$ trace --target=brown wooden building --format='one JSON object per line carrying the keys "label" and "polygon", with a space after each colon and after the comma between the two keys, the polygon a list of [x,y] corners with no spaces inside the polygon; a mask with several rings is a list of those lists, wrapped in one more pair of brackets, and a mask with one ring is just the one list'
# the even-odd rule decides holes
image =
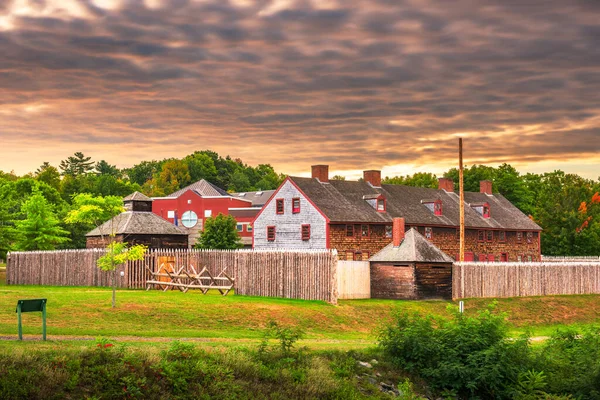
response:
{"label": "brown wooden building", "polygon": [[115,240],[129,243],[130,245],[142,244],[152,248],[188,248],[188,234],[176,226],[152,212],[152,199],[138,192],[135,192],[123,199],[125,211],[88,233],[86,243],[86,248],[97,248],[106,247],[109,235],[114,232]]}
{"label": "brown wooden building", "polygon": [[394,219],[393,238],[392,242],[370,258],[371,298],[404,299],[450,299],[452,295],[452,268],[453,260],[413,228],[409,229],[405,234],[404,219],[399,218]]}
{"label": "brown wooden building", "polygon": [[[392,242],[392,218],[401,217],[405,219],[407,230],[414,228],[429,241],[449,256],[455,258],[459,251],[459,198],[450,179],[440,178],[438,189],[382,184],[380,170],[364,171],[363,179],[359,181],[329,180],[328,165],[317,165],[312,167],[312,178],[288,177],[265,205],[254,221],[254,248],[261,249],[294,248],[301,249],[337,249],[341,260],[366,260]],[[540,239],[541,228],[500,194],[492,192],[492,182],[482,180],[479,192],[465,192],[465,259],[487,261],[537,261],[541,258]]]}

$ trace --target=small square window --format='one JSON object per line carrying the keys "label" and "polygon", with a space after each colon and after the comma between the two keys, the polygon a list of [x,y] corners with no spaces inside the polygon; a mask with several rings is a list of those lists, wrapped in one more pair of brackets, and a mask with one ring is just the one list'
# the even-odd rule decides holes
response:
{"label": "small square window", "polygon": [[425,238],[431,240],[433,237],[433,232],[432,227],[425,227]]}
{"label": "small square window", "polygon": [[506,232],[504,231],[499,231],[498,234],[498,240],[501,242],[505,242],[506,240]]}
{"label": "small square window", "polygon": [[361,225],[361,236],[364,237],[368,237],[369,235],[369,225]]}
{"label": "small square window", "polygon": [[442,214],[442,202],[439,200],[434,203],[434,215],[439,216],[443,215]]}
{"label": "small square window", "polygon": [[495,262],[495,256],[493,254],[489,254],[488,257],[488,262]]}
{"label": "small square window", "polygon": [[354,256],[353,260],[356,261],[361,261],[362,259],[362,252],[360,251],[356,251],[354,252]]}
{"label": "small square window", "polygon": [[303,241],[307,241],[310,240],[311,233],[310,224],[303,224],[301,228],[301,236]]}
{"label": "small square window", "polygon": [[293,198],[292,201],[292,213],[297,214],[295,213],[300,213],[300,198]]}
{"label": "small square window", "polygon": [[284,214],[284,199],[276,199],[276,214]]}
{"label": "small square window", "polygon": [[517,255],[517,260],[518,262],[522,262],[523,259],[521,255]]}
{"label": "small square window", "polygon": [[393,234],[393,227],[389,225],[386,225],[385,228],[385,234],[386,238],[392,238]]}
{"label": "small square window", "polygon": [[478,233],[478,241],[481,242],[485,241],[485,231],[481,230],[479,230]]}
{"label": "small square window", "polygon": [[252,232],[253,230],[253,228],[251,224],[248,224],[246,228],[247,233],[248,232]]}
{"label": "small square window", "polygon": [[501,253],[500,257],[500,261],[503,262],[507,262],[508,260],[508,253]]}
{"label": "small square window", "polygon": [[385,199],[380,198],[378,199],[377,200],[377,211],[382,212],[384,212],[386,208],[385,205]]}
{"label": "small square window", "polygon": [[527,243],[530,244],[532,243],[533,239],[533,233],[531,232],[527,232],[526,237]]}
{"label": "small square window", "polygon": [[488,205],[484,205],[483,208],[482,216],[485,218],[490,218],[490,207]]}
{"label": "small square window", "polygon": [[239,224],[239,222],[236,226],[237,231],[239,232],[243,232],[243,224]]}
{"label": "small square window", "polygon": [[267,240],[270,241],[275,241],[276,235],[276,227],[274,226],[268,226],[267,229]]}
{"label": "small square window", "polygon": [[486,235],[486,239],[488,242],[492,242],[494,237],[494,231],[488,230],[490,231],[487,231]]}
{"label": "small square window", "polygon": [[346,235],[347,237],[351,237],[354,236],[354,225],[346,225]]}
{"label": "small square window", "polygon": [[205,218],[210,218],[212,215],[212,210],[205,210],[204,215]]}
{"label": "small square window", "polygon": [[517,232],[516,233],[516,239],[518,243],[521,243],[523,238],[523,232],[519,232],[521,231]]}

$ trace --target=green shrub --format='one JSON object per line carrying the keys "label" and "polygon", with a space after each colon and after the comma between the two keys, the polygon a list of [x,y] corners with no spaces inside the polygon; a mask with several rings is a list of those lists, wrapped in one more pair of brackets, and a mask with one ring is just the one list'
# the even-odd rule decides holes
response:
{"label": "green shrub", "polygon": [[379,343],[385,353],[398,367],[417,374],[427,381],[433,389],[455,394],[460,397],[499,398],[512,398],[511,384],[517,381],[520,374],[529,366],[530,353],[527,337],[522,337],[516,340],[508,340],[508,327],[504,314],[493,314],[493,305],[471,318],[454,310],[452,320],[435,319],[431,316],[425,317],[400,314],[396,316],[394,324],[384,329],[380,334]]}

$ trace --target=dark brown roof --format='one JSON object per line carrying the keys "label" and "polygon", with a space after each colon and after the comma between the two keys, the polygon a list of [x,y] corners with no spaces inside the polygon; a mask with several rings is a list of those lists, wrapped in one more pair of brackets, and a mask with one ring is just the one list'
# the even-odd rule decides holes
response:
{"label": "dark brown roof", "polygon": [[226,191],[207,181],[203,179],[183,188],[165,197],[178,197],[187,191],[192,190],[201,196],[205,197],[222,196],[231,196]]}
{"label": "dark brown roof", "polygon": [[369,261],[386,262],[434,262],[453,263],[454,260],[448,256],[437,247],[429,241],[413,228],[406,232],[405,237],[399,247],[394,247],[392,242],[369,259]]}
{"label": "dark brown roof", "polygon": [[[391,223],[393,217],[403,217],[408,225],[418,225],[459,226],[459,196],[455,193],[449,193],[443,190],[399,185],[383,185],[379,188],[374,188],[368,182],[332,180],[328,183],[322,183],[312,178],[289,177],[299,187],[332,222],[348,222]],[[488,195],[484,193],[465,192],[465,225],[470,228],[493,228],[511,230],[541,230],[541,228],[500,194]],[[386,212],[378,212],[368,201],[378,194],[382,194],[386,200]],[[484,218],[471,208],[470,203],[485,203],[490,205],[490,218]],[[436,216],[422,201],[428,201],[442,200],[442,216]]]}
{"label": "dark brown roof", "polygon": [[241,199],[251,201],[253,207],[262,207],[268,201],[275,191],[276,190],[266,190],[262,191],[248,192],[235,193],[231,193],[231,196]]}
{"label": "dark brown roof", "polygon": [[137,191],[136,191],[122,199],[124,202],[129,201],[153,201],[152,199],[145,195]]}
{"label": "dark brown roof", "polygon": [[114,228],[115,235],[126,234],[141,234],[164,235],[186,235],[188,234],[168,221],[151,212],[126,211],[116,216],[90,232],[85,236],[96,236],[107,235],[111,233]]}

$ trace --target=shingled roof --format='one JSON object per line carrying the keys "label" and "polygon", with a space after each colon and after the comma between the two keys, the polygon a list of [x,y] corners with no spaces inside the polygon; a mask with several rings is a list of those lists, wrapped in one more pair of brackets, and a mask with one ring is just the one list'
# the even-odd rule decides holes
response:
{"label": "shingled roof", "polygon": [[115,235],[137,234],[160,235],[188,235],[181,229],[157,215],[151,212],[126,211],[116,216],[112,219],[106,222],[99,227],[86,234],[86,237],[107,235],[111,233],[114,228]]}
{"label": "shingled roof", "polygon": [[399,247],[395,247],[392,242],[370,258],[369,261],[384,262],[435,262],[452,263],[455,261],[448,256],[414,229],[412,227],[406,234]]}
{"label": "shingled roof", "polygon": [[136,191],[122,199],[124,202],[129,201],[153,201],[151,198],[137,191]]}
{"label": "shingled roof", "polygon": [[231,196],[237,198],[244,200],[252,201],[252,207],[262,207],[268,201],[275,191],[276,190],[265,190],[263,191],[247,192],[235,193],[231,193]]}
{"label": "shingled roof", "polygon": [[231,195],[224,190],[203,179],[202,179],[166,196],[167,197],[178,197],[187,191],[192,190],[201,196],[205,197],[222,196],[229,196]]}
{"label": "shingled roof", "polygon": [[[407,225],[432,225],[454,227],[459,227],[459,195],[436,189],[384,184],[376,188],[363,181],[350,181],[332,180],[324,184],[315,178],[290,177],[293,183],[297,185],[312,202],[333,222],[345,223],[349,222],[366,223],[391,223],[394,217],[404,217]],[[487,229],[485,228],[512,230],[542,230],[539,226],[501,195],[497,194],[489,195],[482,193],[465,192],[465,226],[469,228]],[[378,212],[367,200],[382,194],[386,200],[386,212]],[[489,203],[491,218],[484,218],[471,207],[471,203]],[[435,215],[423,202],[435,201],[439,199],[442,203],[442,215]]]}

